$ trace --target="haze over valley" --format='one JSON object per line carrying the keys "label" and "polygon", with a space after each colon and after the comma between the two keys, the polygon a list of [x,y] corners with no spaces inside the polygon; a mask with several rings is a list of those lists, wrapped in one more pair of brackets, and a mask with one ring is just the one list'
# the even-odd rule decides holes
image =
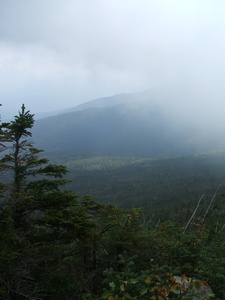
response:
{"label": "haze over valley", "polygon": [[0,0],[0,106],[1,110],[0,139],[0,298],[4,300],[48,300],[183,299],[225,299],[225,61],[225,0],[4,0]]}
{"label": "haze over valley", "polygon": [[[164,0],[138,0],[111,1],[69,0],[62,4],[61,0],[30,1],[26,0],[1,0],[0,5],[0,76],[1,114],[2,122],[11,121],[23,103],[30,112],[35,115],[32,140],[37,148],[44,149],[44,155],[57,158],[58,162],[66,162],[70,171],[74,174],[74,167],[80,166],[79,156],[83,164],[99,161],[99,166],[105,166],[106,161],[117,166],[122,165],[121,160],[130,164],[140,158],[159,160],[160,158],[171,160],[194,155],[210,155],[214,153],[223,153],[225,146],[225,120],[224,116],[225,106],[225,62],[224,58],[225,48],[225,2],[221,0],[217,1],[201,0],[168,1]],[[83,174],[82,176],[89,182],[92,175]],[[76,185],[79,192],[85,192]],[[159,164],[161,170],[165,169]]]}
{"label": "haze over valley", "polygon": [[49,152],[58,151],[98,152],[103,154],[107,154],[139,155],[151,157],[163,157],[192,154],[206,153],[210,151],[216,151],[223,150],[225,142],[224,134],[222,128],[218,128],[219,122],[219,115],[218,118],[218,124],[213,120],[201,116],[202,113],[206,113],[207,109],[203,107],[201,112],[197,113],[192,113],[177,105],[175,109],[171,107],[168,103],[171,98],[177,99],[178,95],[168,95],[168,93],[151,89],[140,93],[130,94],[121,94],[113,96],[96,99],[77,106],[69,110],[55,113],[55,115],[37,120],[33,132],[33,138],[38,147],[42,148]]}

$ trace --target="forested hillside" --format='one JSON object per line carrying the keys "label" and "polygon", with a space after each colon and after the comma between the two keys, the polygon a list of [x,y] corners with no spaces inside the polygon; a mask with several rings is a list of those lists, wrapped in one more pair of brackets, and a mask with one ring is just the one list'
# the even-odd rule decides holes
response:
{"label": "forested hillside", "polygon": [[[105,300],[193,299],[197,297],[204,299],[225,299],[225,243],[223,185],[213,188],[223,177],[222,167],[223,156],[217,156],[211,159],[203,157],[186,157],[156,160],[132,157],[108,157],[100,158],[93,154],[73,154],[68,161],[68,155],[52,157],[50,161],[45,157],[40,155],[43,151],[36,148],[30,140],[34,120],[33,115],[23,107],[14,120],[8,123],[3,123],[0,128],[1,150],[2,155],[0,161],[1,173],[6,175],[5,182],[1,184],[0,220],[0,297],[4,300],[62,300]],[[151,207],[146,218],[145,209],[134,207],[127,209],[110,204],[98,202],[97,196],[94,200],[89,196],[79,195],[69,189],[65,177],[67,169],[64,165],[54,164],[60,158],[66,164],[75,166],[76,183],[88,187],[88,172],[86,179],[81,177],[87,171],[100,181],[107,176],[105,170],[114,177],[118,176],[119,181],[128,173],[124,181],[130,180],[132,184],[138,179],[135,189],[140,190],[138,186],[152,168],[155,178],[163,181],[173,176],[177,182],[177,186],[181,185],[182,175],[193,173],[192,184],[199,169],[199,175],[218,170],[212,190],[209,186],[207,192],[214,191],[206,205],[202,197],[195,202],[195,207],[190,205],[190,213],[184,214],[181,208],[178,212],[172,201],[166,208],[162,199],[159,202],[158,211],[170,210],[172,220],[155,219],[155,207]],[[199,182],[206,193],[206,185],[203,178]],[[175,220],[174,215],[181,214],[180,220]],[[164,188],[169,189],[171,181]],[[155,195],[149,189],[149,196]],[[122,205],[124,195],[120,197]],[[186,207],[190,204],[186,199]],[[126,197],[125,205],[129,204]],[[113,189],[107,192],[113,194]],[[71,188],[74,183],[69,183]],[[186,168],[186,172],[180,172]],[[96,172],[100,172],[98,178]]]}
{"label": "forested hillside", "polygon": [[[147,116],[147,123],[143,122],[142,116],[123,105],[120,105],[107,108],[91,108],[77,112],[69,113],[36,121],[37,125],[34,129],[34,137],[38,146],[42,147],[45,145],[47,151],[92,151],[115,154],[130,154],[156,156],[162,155],[162,156],[192,152],[194,147],[191,145],[184,149],[184,144],[189,133],[183,130],[182,133],[176,132],[175,128],[171,128],[170,121],[157,110],[150,111]],[[48,128],[47,132],[44,128]]]}
{"label": "forested hillside", "polygon": [[204,123],[200,126],[193,117],[191,119],[173,110],[154,97],[150,92],[145,92],[147,93],[118,95],[111,97],[94,100],[74,108],[69,111],[50,117],[38,120],[32,130],[36,146],[44,149],[49,152],[56,151],[69,151],[92,152],[107,153],[111,155],[138,155],[152,157],[164,157],[200,153],[221,148],[224,144],[223,139],[217,137],[215,132],[211,133],[209,127],[204,127]]}
{"label": "forested hillside", "polygon": [[[47,157],[55,163],[60,163],[66,165],[69,171],[68,177],[72,182],[68,184],[68,188],[82,195],[87,194],[92,195],[96,201],[113,204],[123,208],[143,207],[146,218],[160,218],[166,220],[176,220],[181,222],[185,222],[196,205],[199,197],[203,194],[206,194],[204,200],[200,209],[204,209],[217,188],[221,183],[220,194],[224,193],[225,171],[225,153],[220,153],[155,159],[143,157],[129,156],[113,156],[103,155],[96,153],[59,152],[55,153],[46,153]],[[224,199],[218,199],[218,203]]]}

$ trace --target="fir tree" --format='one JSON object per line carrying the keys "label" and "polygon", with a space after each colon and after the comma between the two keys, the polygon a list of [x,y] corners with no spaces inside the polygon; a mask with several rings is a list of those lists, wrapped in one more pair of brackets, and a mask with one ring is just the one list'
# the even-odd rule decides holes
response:
{"label": "fir tree", "polygon": [[31,140],[31,132],[34,122],[34,117],[22,104],[22,109],[12,122],[1,124],[0,131],[0,141],[2,149],[7,151],[0,160],[1,172],[9,171],[7,176],[12,178],[9,183],[4,184],[3,197],[0,204],[1,227],[0,260],[0,299],[7,299],[54,299],[62,299],[67,288],[69,289],[68,294],[74,293],[74,289],[80,286],[72,268],[68,265],[69,261],[74,264],[74,268],[80,264],[80,254],[87,248],[86,243],[92,235],[95,222],[91,217],[91,211],[98,209],[98,204],[89,201],[88,197],[80,198],[73,192],[63,190],[59,188],[68,181],[62,178],[67,173],[66,166],[49,164],[47,159],[40,157],[41,150],[35,148]]}

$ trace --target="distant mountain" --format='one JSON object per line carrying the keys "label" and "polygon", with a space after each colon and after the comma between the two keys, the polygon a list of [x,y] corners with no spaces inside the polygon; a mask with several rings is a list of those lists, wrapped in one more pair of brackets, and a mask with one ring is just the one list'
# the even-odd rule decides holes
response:
{"label": "distant mountain", "polygon": [[169,114],[167,110],[153,99],[150,92],[146,92],[134,94],[124,94],[94,100],[73,108],[68,112],[38,120],[36,121],[33,132],[33,138],[39,148],[49,151],[74,151],[97,152],[113,154],[134,155],[140,155],[156,157],[180,155],[194,153],[211,150],[210,146],[199,136],[195,128],[191,126],[183,123]]}
{"label": "distant mountain", "polygon": [[108,97],[104,97],[89,101],[85,103],[79,105],[73,108],[64,111],[65,113],[67,112],[78,111],[90,108],[97,107],[108,107],[120,104],[129,104],[133,102],[142,101],[152,101],[151,96],[152,96],[150,90],[148,90],[138,93],[129,94],[127,93],[120,94],[113,96]]}
{"label": "distant mountain", "polygon": [[107,97],[103,97],[92,100],[81,104],[74,107],[63,110],[57,111],[52,111],[41,113],[39,113],[35,114],[35,120],[45,118],[50,116],[54,116],[71,112],[84,110],[85,109],[96,107],[107,107],[119,104],[126,103],[131,103],[140,100],[140,98],[143,100],[149,100],[150,98],[149,90],[147,90],[140,93],[130,94],[126,93],[120,94],[113,96]]}

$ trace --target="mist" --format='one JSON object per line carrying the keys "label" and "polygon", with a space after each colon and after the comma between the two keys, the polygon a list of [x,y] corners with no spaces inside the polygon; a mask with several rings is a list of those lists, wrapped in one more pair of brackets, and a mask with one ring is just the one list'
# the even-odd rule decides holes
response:
{"label": "mist", "polygon": [[[0,91],[2,107],[1,112],[3,121],[17,113],[23,103],[35,114],[51,111],[57,111],[67,109],[97,98],[124,93],[135,93],[151,89],[152,99],[172,118],[179,118],[181,122],[189,123],[202,131],[203,135],[218,136],[218,139],[223,139],[225,96],[224,78],[225,74],[225,5],[224,1],[190,0],[179,1],[153,0],[140,2],[136,0],[113,1],[69,0],[64,3],[59,0],[42,0],[38,1],[20,0],[2,0],[0,4]],[[151,105],[145,100],[144,106]]]}

